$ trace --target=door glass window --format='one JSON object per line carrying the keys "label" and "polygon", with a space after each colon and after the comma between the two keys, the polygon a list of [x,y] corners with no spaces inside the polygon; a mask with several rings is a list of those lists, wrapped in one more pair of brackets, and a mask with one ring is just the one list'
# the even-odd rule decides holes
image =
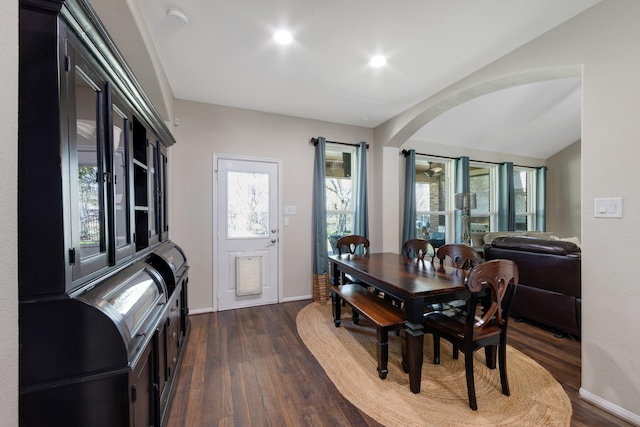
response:
{"label": "door glass window", "polygon": [[227,171],[227,238],[269,237],[269,173]]}
{"label": "door glass window", "polygon": [[104,218],[103,170],[99,148],[100,144],[100,131],[101,127],[99,105],[100,89],[95,85],[91,81],[81,69],[77,67],[77,75],[75,92],[76,96],[78,176],[79,230],[80,244],[80,258],[84,259],[105,251]]}

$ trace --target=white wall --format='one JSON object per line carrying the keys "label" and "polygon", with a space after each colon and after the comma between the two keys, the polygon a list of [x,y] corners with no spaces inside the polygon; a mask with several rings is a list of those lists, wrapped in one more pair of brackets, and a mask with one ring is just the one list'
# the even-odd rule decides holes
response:
{"label": "white wall", "polygon": [[3,336],[0,340],[0,361],[2,365],[2,381],[0,381],[0,418],[3,426],[18,426],[18,323],[17,260],[17,146],[18,124],[18,1],[0,3],[0,82],[0,150],[2,154],[0,158],[0,227],[0,282],[0,313],[2,313],[2,324]]}
{"label": "white wall", "polygon": [[[547,230],[555,232],[559,237],[576,237],[581,238],[581,215],[582,211],[581,204],[581,142],[577,141],[548,159],[547,164],[548,169],[547,180]],[[603,165],[601,174],[607,173],[608,168]]]}
{"label": "white wall", "polygon": [[[640,343],[634,328],[640,321],[640,289],[633,264],[640,252],[637,239],[640,222],[640,188],[637,184],[637,165],[640,154],[640,123],[638,119],[640,110],[640,50],[637,45],[640,38],[640,2],[632,0],[604,0],[592,8],[403,113],[376,129],[375,136],[377,145],[401,146],[413,133],[417,123],[471,95],[484,93],[493,87],[500,88],[529,81],[573,75],[581,69],[583,80],[582,147],[582,216],[582,396],[640,425]],[[598,197],[623,197],[623,219],[599,219],[593,217],[593,200]],[[603,164],[608,172],[602,173]]]}
{"label": "white wall", "polygon": [[[189,306],[193,310],[205,310],[213,307],[213,171],[213,154],[224,154],[279,159],[283,161],[283,205],[295,205],[298,213],[290,216],[290,224],[284,227],[281,237],[283,248],[283,288],[285,300],[311,296],[312,274],[312,248],[311,221],[314,148],[309,142],[312,137],[323,136],[329,140],[355,143],[366,140],[370,145],[368,156],[368,170],[371,177],[372,159],[375,148],[372,143],[372,130],[363,128],[185,101],[175,100],[175,113],[181,123],[173,129],[178,143],[170,149],[170,166],[172,177],[170,188],[170,238],[185,250],[190,266]],[[369,185],[370,198],[375,189]]]}

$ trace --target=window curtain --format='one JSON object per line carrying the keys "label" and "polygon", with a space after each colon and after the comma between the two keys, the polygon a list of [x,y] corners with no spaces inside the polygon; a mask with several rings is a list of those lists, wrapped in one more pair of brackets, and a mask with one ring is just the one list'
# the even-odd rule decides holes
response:
{"label": "window curtain", "polygon": [[497,231],[515,231],[515,206],[514,173],[513,163],[509,162],[506,162],[498,166],[498,184],[497,193],[498,209],[497,216],[498,218]]}
{"label": "window curtain", "polygon": [[415,150],[408,150],[406,157],[405,178],[404,218],[403,221],[402,245],[407,241],[416,238],[416,163]]}
{"label": "window curtain", "polygon": [[354,218],[354,234],[363,236],[368,238],[368,204],[367,200],[368,196],[367,191],[367,165],[366,152],[367,150],[365,142],[360,142],[356,150],[356,172]]}
{"label": "window curtain", "polygon": [[313,186],[313,215],[312,219],[313,249],[313,300],[326,305],[330,288],[329,284],[328,263],[326,206],[326,194],[325,190],[326,182],[326,141],[324,137],[318,137],[315,152]]}
{"label": "window curtain", "polygon": [[547,167],[541,167],[536,169],[535,191],[536,197],[536,209],[535,213],[536,223],[536,230],[541,231],[546,231],[546,197]]}
{"label": "window curtain", "polygon": [[[470,192],[470,186],[469,167],[470,169],[469,157],[465,156],[462,156],[455,161],[456,169],[455,184],[454,182],[455,193],[463,193]],[[455,210],[455,219],[454,232],[455,236],[454,243],[462,243],[462,237],[463,228],[462,219],[462,210]]]}

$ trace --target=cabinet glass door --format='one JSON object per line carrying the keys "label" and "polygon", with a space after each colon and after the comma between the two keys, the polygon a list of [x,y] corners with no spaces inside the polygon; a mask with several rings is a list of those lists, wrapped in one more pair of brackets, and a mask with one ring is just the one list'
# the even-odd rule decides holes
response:
{"label": "cabinet glass door", "polygon": [[104,81],[79,52],[70,48],[70,56],[73,66],[68,74],[71,92],[69,109],[70,125],[70,177],[73,226],[73,247],[72,251],[73,279],[77,279],[108,265],[107,252],[108,254],[106,211],[106,195],[105,182],[108,178],[105,167],[104,136]]}
{"label": "cabinet glass door", "polygon": [[159,178],[158,163],[159,156],[158,147],[159,143],[153,134],[149,134],[149,140],[148,166],[149,192],[148,190],[149,199],[148,212],[150,244],[157,243],[159,240],[159,220],[160,216],[158,206],[159,208],[158,176]]}
{"label": "cabinet glass door", "polygon": [[167,188],[168,190],[167,181],[167,160],[166,149],[160,145],[159,170],[159,188],[158,192],[159,196],[159,207],[161,238],[162,241],[168,240],[168,203]]}
{"label": "cabinet glass door", "polygon": [[113,195],[113,212],[115,237],[114,242],[116,253],[116,261],[132,254],[133,250],[131,229],[130,198],[129,165],[129,140],[130,114],[127,114],[128,110],[118,95],[113,92],[111,106],[111,163]]}

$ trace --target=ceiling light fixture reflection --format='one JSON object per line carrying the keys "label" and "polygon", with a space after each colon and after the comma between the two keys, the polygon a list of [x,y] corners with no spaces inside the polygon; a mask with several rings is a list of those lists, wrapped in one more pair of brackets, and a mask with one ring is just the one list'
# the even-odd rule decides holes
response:
{"label": "ceiling light fixture reflection", "polygon": [[273,37],[275,41],[279,44],[283,45],[287,45],[291,43],[293,39],[292,35],[289,31],[285,30],[279,30],[274,33]]}
{"label": "ceiling light fixture reflection", "polygon": [[387,62],[387,58],[381,55],[376,55],[369,62],[372,67],[378,68],[384,66]]}

